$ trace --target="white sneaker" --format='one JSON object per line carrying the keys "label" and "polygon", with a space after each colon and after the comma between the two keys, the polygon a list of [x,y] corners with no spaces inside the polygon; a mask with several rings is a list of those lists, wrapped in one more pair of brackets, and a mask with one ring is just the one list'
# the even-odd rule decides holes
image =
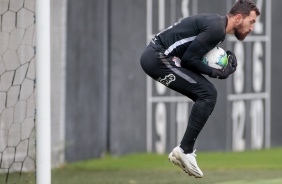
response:
{"label": "white sneaker", "polygon": [[181,162],[176,159],[176,157],[174,157],[172,152],[171,152],[168,157],[169,161],[173,163],[173,164],[179,166],[183,171],[184,169],[184,167],[183,167]]}
{"label": "white sneaker", "polygon": [[193,175],[186,169],[184,167],[181,162],[177,159],[175,159],[177,158],[173,156],[172,152],[171,152],[168,157],[169,161],[173,163],[173,165],[177,165],[179,167],[185,172],[191,176]]}
{"label": "white sneaker", "polygon": [[198,166],[195,158],[196,156],[195,152],[196,150],[193,153],[189,154],[184,154],[179,146],[176,146],[169,155],[169,160],[174,164],[178,166],[182,169],[187,173],[196,177],[197,178],[201,178],[203,177],[203,173]]}

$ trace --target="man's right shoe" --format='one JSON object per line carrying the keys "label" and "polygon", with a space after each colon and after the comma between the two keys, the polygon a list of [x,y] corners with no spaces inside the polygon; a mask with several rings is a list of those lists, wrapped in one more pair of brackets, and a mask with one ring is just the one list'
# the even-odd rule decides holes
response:
{"label": "man's right shoe", "polygon": [[196,160],[196,155],[195,153],[196,149],[193,153],[187,154],[183,153],[183,152],[179,146],[176,146],[169,155],[169,160],[174,164],[178,166],[182,169],[187,173],[196,177],[197,178],[201,178],[203,177],[203,173],[198,166]]}

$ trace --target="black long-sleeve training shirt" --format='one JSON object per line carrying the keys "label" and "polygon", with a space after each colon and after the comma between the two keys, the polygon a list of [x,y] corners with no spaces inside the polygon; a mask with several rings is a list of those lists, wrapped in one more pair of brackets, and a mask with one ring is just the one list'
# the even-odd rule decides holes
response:
{"label": "black long-sleeve training shirt", "polygon": [[181,58],[181,66],[187,68],[196,70],[198,72],[210,75],[213,68],[211,68],[201,62],[199,62],[205,54],[219,44],[224,41],[226,33],[226,28],[228,21],[227,16],[222,16],[214,14],[200,14],[185,18],[157,34],[152,40],[151,45],[156,47],[162,52],[166,55],[176,56]]}

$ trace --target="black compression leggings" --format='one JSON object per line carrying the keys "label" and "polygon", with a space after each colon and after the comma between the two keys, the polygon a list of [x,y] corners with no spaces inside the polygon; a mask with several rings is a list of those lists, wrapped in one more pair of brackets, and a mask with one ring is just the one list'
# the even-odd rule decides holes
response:
{"label": "black compression leggings", "polygon": [[146,47],[146,48],[141,57],[140,62],[143,69],[151,78],[184,95],[191,99],[195,102],[192,108],[187,128],[183,138],[181,142],[181,148],[187,153],[192,152],[196,139],[198,135],[204,126],[206,122],[213,110],[216,103],[217,91],[212,83],[207,80],[204,76],[198,73],[186,69],[179,66],[173,56],[167,56],[157,50],[150,45]]}

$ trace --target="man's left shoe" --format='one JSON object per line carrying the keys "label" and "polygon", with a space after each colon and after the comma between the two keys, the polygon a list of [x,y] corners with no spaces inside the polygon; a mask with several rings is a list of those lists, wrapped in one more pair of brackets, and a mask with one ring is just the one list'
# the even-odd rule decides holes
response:
{"label": "man's left shoe", "polygon": [[203,173],[198,166],[196,160],[195,156],[196,158],[195,150],[193,153],[187,154],[183,153],[183,152],[179,146],[178,146],[173,149],[173,150],[169,155],[169,160],[174,164],[178,166],[182,169],[187,173],[196,177],[197,178],[201,178],[203,177]]}
{"label": "man's left shoe", "polygon": [[185,169],[180,161],[177,160],[176,157],[173,156],[172,151],[168,156],[169,161],[173,163],[173,165],[177,165],[179,167],[185,172],[191,176],[192,176],[192,174],[188,172],[189,171]]}

